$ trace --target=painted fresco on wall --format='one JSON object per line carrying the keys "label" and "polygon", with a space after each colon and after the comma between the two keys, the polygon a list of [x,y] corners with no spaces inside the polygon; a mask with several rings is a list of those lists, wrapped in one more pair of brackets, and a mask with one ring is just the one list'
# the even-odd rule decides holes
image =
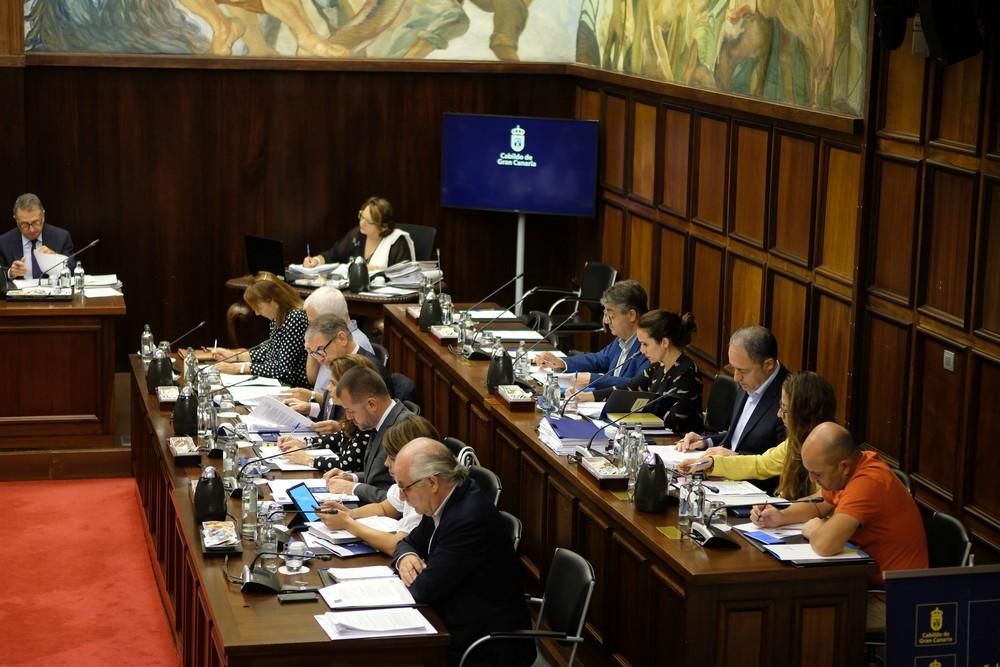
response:
{"label": "painted fresco on wall", "polygon": [[583,0],[315,0],[25,0],[26,50],[34,51],[101,53],[178,54],[269,57],[286,56],[345,58],[432,58],[437,59],[572,62],[575,54],[575,31]]}
{"label": "painted fresco on wall", "polygon": [[863,115],[869,3],[863,0],[584,0],[577,38],[577,61],[606,69],[660,80],[858,116]]}

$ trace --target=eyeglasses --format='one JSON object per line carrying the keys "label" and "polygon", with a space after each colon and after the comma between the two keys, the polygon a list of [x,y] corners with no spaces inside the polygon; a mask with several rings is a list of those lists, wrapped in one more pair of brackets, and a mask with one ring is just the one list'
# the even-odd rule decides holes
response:
{"label": "eyeglasses", "polygon": [[328,347],[335,339],[330,339],[325,345],[314,350],[307,350],[308,354],[319,360],[325,359],[326,355],[326,351]]}
{"label": "eyeglasses", "polygon": [[41,228],[43,224],[43,220],[38,220],[30,222],[17,222],[17,227],[22,230],[35,229]]}
{"label": "eyeglasses", "polygon": [[777,413],[779,417],[783,419],[787,416],[788,412],[787,407],[783,405],[779,404],[778,412]]}
{"label": "eyeglasses", "polygon": [[425,477],[421,478],[404,486],[399,486],[399,492],[401,497],[406,494],[409,489],[418,484],[429,479],[432,475]]}
{"label": "eyeglasses", "polygon": [[364,222],[368,224],[373,224],[371,219],[365,217],[365,211],[363,210],[359,210],[358,213],[358,218],[359,222]]}

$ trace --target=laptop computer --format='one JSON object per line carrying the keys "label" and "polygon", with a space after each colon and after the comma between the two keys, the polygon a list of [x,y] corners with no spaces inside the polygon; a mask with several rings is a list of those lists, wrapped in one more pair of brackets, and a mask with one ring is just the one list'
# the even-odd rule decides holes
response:
{"label": "laptop computer", "polygon": [[646,404],[659,397],[660,394],[653,392],[634,391],[619,389],[615,389],[608,398],[604,410],[605,414],[618,414],[629,413],[643,409]]}
{"label": "laptop computer", "polygon": [[283,245],[281,241],[246,234],[245,239],[245,249],[248,273],[254,275],[261,271],[266,271],[283,278],[285,271]]}

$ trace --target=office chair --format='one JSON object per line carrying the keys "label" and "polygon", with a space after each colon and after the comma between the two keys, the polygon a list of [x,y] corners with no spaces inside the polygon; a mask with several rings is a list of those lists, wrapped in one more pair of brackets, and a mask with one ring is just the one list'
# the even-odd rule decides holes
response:
{"label": "office chair", "polygon": [[[596,333],[603,330],[603,308],[600,303],[603,293],[616,282],[618,270],[604,262],[592,261],[585,265],[579,289],[571,290],[552,287],[537,287],[536,292],[552,293],[564,295],[552,304],[547,313],[551,321],[562,322],[568,314],[555,315],[556,311],[564,304],[572,304],[572,319],[562,325],[558,333],[560,337],[581,333]],[[600,315],[597,321],[580,317],[580,304],[588,305],[592,313]]]}
{"label": "office chair", "polygon": [[411,401],[415,401],[416,397],[416,386],[412,379],[404,374],[397,372],[393,372],[390,376],[391,387],[389,388],[393,397],[403,402]]}
{"label": "office chair", "polygon": [[424,225],[406,224],[397,224],[396,227],[408,233],[413,241],[416,261],[427,261],[435,259],[434,253],[438,228]]}
{"label": "office chair", "polygon": [[492,471],[480,465],[469,465],[469,476],[474,479],[480,488],[487,496],[492,498],[494,506],[498,505],[502,487],[499,477]]}
{"label": "office chair", "polygon": [[514,550],[517,553],[523,530],[523,526],[521,521],[513,515],[504,511],[500,511],[499,513],[508,526],[510,533]]}
{"label": "office chair", "polygon": [[480,462],[477,457],[473,448],[456,438],[450,436],[443,438],[442,442],[449,448],[454,456],[458,459],[461,464],[468,466],[479,466]]}
{"label": "office chair", "polygon": [[419,416],[421,413],[420,405],[411,400],[401,400],[401,403],[415,416]]}
{"label": "office chair", "polygon": [[718,433],[724,431],[728,428],[731,421],[738,390],[738,386],[733,378],[725,374],[716,374],[709,394],[707,410],[705,414],[705,425],[706,433]]}
{"label": "office chair", "polygon": [[[569,549],[557,548],[550,566],[542,598],[528,598],[531,603],[541,605],[534,629],[491,633],[474,641],[464,653],[460,663],[461,667],[474,650],[494,639],[535,641],[539,639],[547,639],[572,646],[567,665],[573,664],[578,646],[584,641],[582,631],[596,581],[593,568],[589,562]],[[544,618],[550,630],[539,629]]]}
{"label": "office chair", "polygon": [[914,490],[909,475],[900,469],[896,468],[890,466],[890,470],[894,473],[899,480],[911,495],[911,498],[914,494]]}
{"label": "office chair", "polygon": [[376,357],[384,368],[388,369],[389,355],[387,349],[379,343],[371,343],[373,351]]}

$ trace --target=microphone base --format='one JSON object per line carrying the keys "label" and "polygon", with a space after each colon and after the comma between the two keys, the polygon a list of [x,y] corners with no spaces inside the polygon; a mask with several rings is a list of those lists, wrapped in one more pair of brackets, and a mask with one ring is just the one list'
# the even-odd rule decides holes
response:
{"label": "microphone base", "polygon": [[275,594],[281,592],[281,586],[280,581],[276,573],[270,572],[262,568],[256,568],[253,570],[245,569],[243,575],[243,582],[241,586],[241,592],[246,593],[254,593]]}
{"label": "microphone base", "polygon": [[242,495],[242,488],[239,484],[232,481],[231,478],[224,478],[224,489],[229,498],[236,499],[241,499]]}
{"label": "microphone base", "polygon": [[690,533],[692,540],[700,544],[703,548],[710,549],[739,549],[740,545],[718,529],[712,526],[706,526],[701,523],[692,523]]}
{"label": "microphone base", "polygon": [[491,352],[482,348],[474,348],[467,358],[468,360],[475,361],[487,361],[491,359]]}

